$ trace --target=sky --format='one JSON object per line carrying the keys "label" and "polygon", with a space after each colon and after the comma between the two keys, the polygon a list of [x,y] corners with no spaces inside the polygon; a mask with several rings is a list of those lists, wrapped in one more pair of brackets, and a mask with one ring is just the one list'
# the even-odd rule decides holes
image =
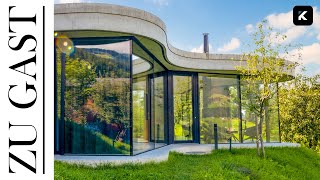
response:
{"label": "sky", "polygon": [[[217,53],[222,54],[226,53],[239,54],[246,52],[251,38],[252,33],[255,29],[257,24],[265,19],[268,20],[268,25],[274,28],[274,30],[288,36],[285,41],[277,42],[283,45],[289,44],[300,44],[302,50],[298,51],[296,48],[289,49],[289,54],[294,54],[301,53],[302,60],[298,62],[304,65],[306,71],[302,73],[309,76],[320,73],[320,0],[241,0],[177,0],[55,0],[55,3],[68,3],[73,2],[77,3],[81,2],[86,3],[105,3],[114,4],[137,8],[151,13],[157,16],[166,24],[168,39],[169,43],[178,48],[187,51],[198,52],[202,52],[203,46],[203,33],[209,33],[210,53]],[[314,11],[314,19],[312,26],[295,26],[292,21],[292,8],[297,5],[309,5],[313,7]],[[292,56],[293,61],[298,59]]]}

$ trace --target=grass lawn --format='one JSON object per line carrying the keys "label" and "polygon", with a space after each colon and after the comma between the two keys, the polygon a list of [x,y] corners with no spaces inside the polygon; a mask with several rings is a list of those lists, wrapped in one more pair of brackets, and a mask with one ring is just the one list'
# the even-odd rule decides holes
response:
{"label": "grass lawn", "polygon": [[106,165],[101,165],[95,168],[82,165],[72,165],[56,161],[54,173],[55,179],[93,179],[97,180],[104,179],[132,179],[136,180],[145,179],[163,179],[167,180],[178,179],[278,179],[295,179],[320,180],[320,155],[306,148],[293,148],[286,147],[282,148],[266,148],[267,159],[257,158],[255,149],[233,149],[231,154],[228,150],[219,150],[207,155],[184,155],[176,153],[170,153],[168,161],[159,163],[153,163],[134,165],[130,164],[118,166]]}

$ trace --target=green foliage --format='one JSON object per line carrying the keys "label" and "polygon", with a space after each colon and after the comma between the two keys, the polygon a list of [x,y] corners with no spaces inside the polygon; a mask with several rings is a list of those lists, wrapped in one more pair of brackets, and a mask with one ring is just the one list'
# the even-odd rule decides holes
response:
{"label": "green foliage", "polygon": [[[65,107],[66,111],[65,115],[67,119],[72,119],[76,122],[80,123],[84,123],[85,119],[85,115],[82,111],[82,106],[86,103],[86,99],[89,97],[92,91],[91,85],[95,82],[95,76],[94,69],[92,69],[92,64],[84,60],[77,58],[71,58],[70,56],[66,56],[65,69],[66,82],[65,101]],[[60,104],[61,80],[61,51],[57,50],[56,62],[57,66],[57,84],[58,104]],[[58,114],[60,117],[60,106],[58,106]]]}
{"label": "green foliage", "polygon": [[174,89],[174,117],[175,123],[179,123],[183,124],[186,120],[187,122],[191,121],[192,115],[192,100],[191,95],[192,97],[191,82],[191,77],[179,77],[177,76],[175,80],[177,80],[176,81]]}
{"label": "green foliage", "polygon": [[71,119],[76,122],[81,123],[85,123],[85,117],[86,112],[84,112],[82,108],[86,103],[88,98],[93,90],[91,87],[95,82],[95,74],[94,69],[91,69],[92,65],[88,62],[84,60],[80,60],[79,58],[72,58],[68,56],[66,58],[66,68],[65,72],[66,78],[66,86],[65,97],[66,107],[65,105],[66,111],[66,115],[65,115],[67,119]]}
{"label": "green foliage", "polygon": [[281,136],[283,141],[293,142],[297,142],[316,151],[316,152],[320,153],[320,74],[313,77],[304,77],[300,75],[296,77],[296,79],[286,84],[288,85],[280,89],[280,94],[279,98],[280,102],[281,120]]}
{"label": "green foliage", "polygon": [[[94,113],[95,117],[106,122],[111,122],[128,121],[129,105],[126,103],[129,102],[129,96],[127,95],[129,90],[129,79],[123,77],[128,77],[128,72],[122,72],[121,69],[127,69],[125,61],[126,55],[118,53],[108,50],[89,49],[85,50],[77,47],[73,56],[66,56],[66,83],[65,100],[66,118],[78,123],[85,124],[87,114],[90,112]],[[57,61],[58,95],[60,96],[61,82],[60,83],[61,73],[61,52],[57,49]],[[58,98],[58,104],[61,101],[59,96]],[[60,106],[57,113],[60,115]],[[111,86],[113,90],[109,90]]]}
{"label": "green foliage", "polygon": [[146,114],[145,103],[146,105],[145,98],[145,91],[143,90],[133,90],[132,94],[133,96],[133,132],[134,138],[143,138],[143,136],[146,140],[148,137],[144,137],[146,133],[147,132],[144,132],[148,130],[147,125]]}
{"label": "green foliage", "polygon": [[91,111],[95,112],[95,114],[101,121],[110,122],[129,122],[130,104],[127,102],[130,102],[130,97],[128,92],[130,92],[130,83],[129,79],[125,78],[99,78],[96,83],[92,85],[93,93],[91,95],[93,101],[96,108],[90,108]]}
{"label": "green foliage", "polygon": [[214,131],[213,128],[216,123],[218,127],[218,133],[219,143],[227,143],[229,138],[232,137],[234,141],[239,141],[239,124],[241,123],[239,119],[240,115],[239,108],[238,88],[237,87],[238,81],[235,76],[210,76],[200,75],[199,79],[200,111],[200,135],[201,143],[214,143],[213,135]]}
{"label": "green foliage", "polygon": [[296,179],[298,180],[303,179],[318,180],[320,176],[320,156],[308,149],[304,148],[287,148],[267,148],[268,154],[265,159],[257,157],[254,149],[233,149],[231,153],[227,150],[222,150],[214,151],[210,154],[206,155],[184,155],[176,153],[170,153],[168,161],[157,163],[116,165],[107,164],[94,167],[72,164],[55,161],[54,174],[55,179],[135,179],[133,180],[142,179],[204,179]]}
{"label": "green foliage", "polygon": [[192,138],[192,96],[191,81],[191,77],[189,76],[174,76],[174,110],[175,136],[176,140],[191,140]]}
{"label": "green foliage", "polygon": [[84,59],[93,65],[94,65],[94,70],[98,78],[99,77],[116,77],[121,78],[125,77],[129,78],[130,75],[128,61],[130,55],[128,54],[122,54],[115,51],[111,50],[92,48],[83,49],[79,48],[76,48],[76,50],[73,56],[82,59]]}
{"label": "green foliage", "polygon": [[271,27],[267,27],[267,21],[263,21],[262,23],[258,24],[256,33],[255,31],[252,36],[253,43],[252,51],[248,53],[244,53],[243,57],[245,64],[242,66],[237,67],[237,69],[241,74],[244,87],[242,91],[243,95],[246,96],[248,109],[250,112],[255,114],[258,118],[256,118],[256,125],[259,126],[256,134],[257,150],[257,154],[260,155],[260,151],[259,144],[261,144],[262,155],[265,156],[263,141],[262,125],[267,113],[266,108],[268,105],[270,100],[275,94],[277,86],[272,84],[276,84],[286,77],[287,77],[287,73],[291,72],[297,64],[295,63],[286,63],[284,58],[280,56],[280,53],[288,54],[288,49],[292,45],[283,45],[280,43],[274,43],[280,40],[287,38],[279,33],[275,33]]}
{"label": "green foliage", "polygon": [[[128,154],[130,150],[128,143],[130,139],[130,133],[128,129],[130,106],[130,87],[129,54],[122,54],[115,51],[102,49],[88,48],[84,49],[80,48],[75,48],[75,52],[71,55],[65,55],[65,96],[64,100],[65,104],[65,124],[66,152],[70,153],[113,154]],[[61,84],[61,57],[62,53],[57,48],[56,53],[57,77],[57,86],[58,118],[60,118]]]}
{"label": "green foliage", "polygon": [[243,54],[243,58],[245,63],[243,66],[238,66],[237,69],[242,75],[242,81],[245,88],[241,92],[248,97],[246,98],[249,99],[248,106],[250,106],[248,109],[258,115],[262,115],[262,108],[268,100],[273,97],[277,87],[271,84],[279,82],[285,77],[286,77],[288,72],[290,72],[294,69],[297,64],[293,63],[286,63],[284,59],[280,57],[280,51],[284,51],[285,54],[288,48],[292,45],[287,45],[275,44],[272,39],[277,39],[281,38],[284,39],[287,37],[282,36],[278,33],[274,36],[273,28],[269,27],[266,27],[266,21],[261,22],[263,23],[258,24],[258,29],[252,36],[253,40],[252,44],[254,44],[253,50],[251,52]]}

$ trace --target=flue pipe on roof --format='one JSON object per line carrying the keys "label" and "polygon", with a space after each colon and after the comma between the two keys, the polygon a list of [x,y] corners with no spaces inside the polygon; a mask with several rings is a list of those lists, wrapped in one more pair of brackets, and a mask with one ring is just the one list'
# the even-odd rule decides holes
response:
{"label": "flue pipe on roof", "polygon": [[208,37],[209,33],[203,33],[204,41],[204,47],[203,45],[204,49],[204,53],[209,53],[209,42]]}

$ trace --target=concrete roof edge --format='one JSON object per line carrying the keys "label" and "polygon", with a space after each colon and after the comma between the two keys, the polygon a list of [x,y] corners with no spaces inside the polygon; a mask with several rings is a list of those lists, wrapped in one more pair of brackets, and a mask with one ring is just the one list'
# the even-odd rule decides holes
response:
{"label": "concrete roof edge", "polygon": [[[67,3],[63,4],[55,4],[54,9],[54,14],[58,14],[81,13],[98,13],[111,14],[127,16],[136,18],[148,21],[155,24],[161,28],[166,32],[166,27],[164,22],[158,17],[151,13],[138,9],[130,7],[123,6],[103,3]],[[195,59],[221,60],[231,59],[234,60],[240,60],[241,55],[235,54],[214,54],[198,53],[186,51],[177,48],[168,43],[169,49],[177,55]]]}
{"label": "concrete roof edge", "polygon": [[164,30],[166,30],[166,27],[164,22],[158,17],[151,13],[135,8],[117,5],[112,4],[100,3],[66,3],[62,4],[55,4],[54,9],[54,14],[58,14],[79,13],[97,13],[114,14],[133,17],[144,20],[149,21],[157,25]]}
{"label": "concrete roof edge", "polygon": [[[66,4],[55,4],[54,8],[55,20],[55,31],[80,31],[84,30],[116,32],[135,35],[140,37],[139,41],[144,40],[154,44],[150,48],[152,52],[156,48],[156,44],[162,47],[162,55],[164,59],[168,65],[168,69],[204,70],[213,71],[236,71],[235,66],[244,65],[240,61],[245,60],[241,54],[220,54],[198,53],[185,51],[174,47],[168,42],[168,39],[165,24],[160,18],[148,12],[134,8],[117,5],[97,3],[70,3]],[[292,72],[288,74],[293,74]]]}

